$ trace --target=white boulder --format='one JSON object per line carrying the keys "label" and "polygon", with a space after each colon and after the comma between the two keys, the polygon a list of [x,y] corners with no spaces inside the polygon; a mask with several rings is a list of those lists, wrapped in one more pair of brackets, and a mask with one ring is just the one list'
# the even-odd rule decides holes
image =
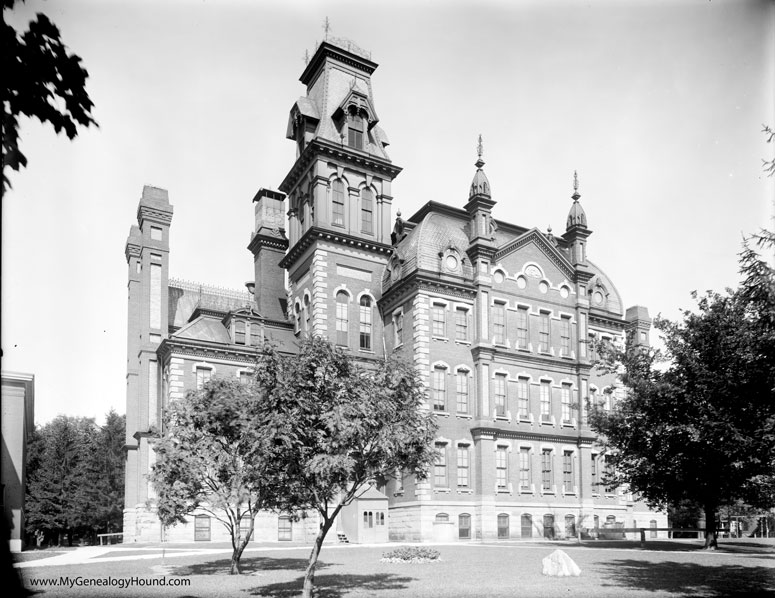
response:
{"label": "white boulder", "polygon": [[542,560],[543,568],[542,575],[553,576],[580,576],[581,570],[575,562],[564,552],[558,549]]}

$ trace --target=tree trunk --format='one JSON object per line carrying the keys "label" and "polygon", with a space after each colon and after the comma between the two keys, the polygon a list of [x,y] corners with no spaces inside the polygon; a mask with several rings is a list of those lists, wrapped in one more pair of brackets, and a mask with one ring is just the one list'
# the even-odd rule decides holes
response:
{"label": "tree trunk", "polygon": [[705,512],[705,540],[704,549],[711,550],[716,550],[717,548],[716,508],[715,505],[706,505],[704,510]]}
{"label": "tree trunk", "polygon": [[326,516],[313,545],[305,575],[303,585],[302,598],[313,598],[314,584],[314,579],[315,571],[322,544],[335,519],[341,507],[338,507],[330,517]]}
{"label": "tree trunk", "polygon": [[230,575],[237,575],[241,574],[240,559],[250,539],[250,532],[248,532],[244,538],[235,539],[233,536],[232,541],[233,551],[231,560]]}

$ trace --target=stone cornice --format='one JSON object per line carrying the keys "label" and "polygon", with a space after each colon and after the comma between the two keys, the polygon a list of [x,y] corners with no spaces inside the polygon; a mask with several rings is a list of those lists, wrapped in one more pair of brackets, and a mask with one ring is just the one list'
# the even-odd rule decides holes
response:
{"label": "stone cornice", "polygon": [[454,280],[438,273],[421,270],[416,270],[390,286],[378,302],[384,313],[393,309],[396,304],[403,303],[408,296],[420,291],[428,293],[437,293],[460,298],[472,300],[476,295],[476,288],[462,279]]}
{"label": "stone cornice", "polygon": [[316,76],[318,72],[322,67],[326,58],[332,58],[337,61],[362,71],[370,75],[376,70],[378,64],[364,57],[358,55],[338,46],[324,41],[320,45],[303,72],[299,80],[305,85],[308,85]]}
{"label": "stone cornice", "polygon": [[172,354],[188,356],[230,360],[245,363],[254,363],[259,351],[258,347],[238,345],[229,345],[193,339],[167,338],[162,341],[156,352],[161,363],[166,363]]}
{"label": "stone cornice", "polygon": [[125,255],[128,262],[132,257],[139,258],[141,250],[141,245],[127,242],[125,249]]}
{"label": "stone cornice", "polygon": [[590,310],[589,315],[589,324],[596,324],[619,330],[624,330],[626,325],[625,321],[620,319],[615,316],[610,316],[603,314],[595,313]]}
{"label": "stone cornice", "polygon": [[488,438],[495,439],[520,439],[524,440],[548,442],[582,445],[590,445],[596,440],[596,436],[592,435],[585,436],[583,431],[567,435],[539,432],[532,432],[516,430],[509,430],[493,426],[476,426],[471,428],[470,432],[474,440],[479,440]]}
{"label": "stone cornice", "polygon": [[138,205],[137,216],[138,221],[141,226],[144,219],[162,224],[170,225],[172,218],[172,207],[171,205],[169,211],[151,207],[146,205]]}
{"label": "stone cornice", "polygon": [[263,247],[267,247],[283,251],[287,250],[289,242],[284,236],[279,236],[283,234],[278,231],[278,236],[271,236],[260,233],[254,233],[247,248],[255,255]]}
{"label": "stone cornice", "polygon": [[309,229],[306,232],[279,263],[280,267],[287,269],[295,263],[312,243],[319,240],[325,241],[344,246],[358,248],[370,252],[387,256],[393,251],[393,248],[389,245],[357,237],[341,232],[333,231],[314,226]]}
{"label": "stone cornice", "polygon": [[472,358],[476,360],[483,356],[488,356],[490,360],[513,364],[531,364],[537,367],[540,366],[549,369],[568,369],[574,374],[579,373],[583,374],[591,371],[593,364],[575,359],[543,355],[515,349],[489,345],[476,345],[471,348]]}
{"label": "stone cornice", "polygon": [[393,180],[403,169],[388,161],[371,155],[363,151],[354,149],[342,144],[337,144],[321,138],[314,138],[306,147],[294,164],[279,187],[281,191],[287,194],[292,190],[312,162],[319,158],[332,159],[343,164],[367,171],[373,175],[380,176]]}
{"label": "stone cornice", "polygon": [[410,217],[409,217],[407,221],[416,224],[420,222],[431,212],[440,213],[460,219],[467,222],[469,219],[469,214],[463,209],[434,201],[429,201]]}

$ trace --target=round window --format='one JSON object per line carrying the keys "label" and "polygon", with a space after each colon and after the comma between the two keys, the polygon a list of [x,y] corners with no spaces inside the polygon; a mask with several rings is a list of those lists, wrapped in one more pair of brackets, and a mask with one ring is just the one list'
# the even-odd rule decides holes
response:
{"label": "round window", "polygon": [[547,293],[548,291],[549,286],[548,285],[545,281],[541,281],[539,285],[539,289],[541,293]]}
{"label": "round window", "polygon": [[521,289],[525,289],[527,285],[527,283],[525,277],[521,276],[520,275],[517,279],[517,286]]}
{"label": "round window", "polygon": [[458,266],[458,259],[453,255],[448,255],[446,258],[446,267],[450,270],[456,270]]}
{"label": "round window", "polygon": [[594,303],[597,305],[602,305],[604,301],[604,297],[602,293],[600,291],[596,291],[593,296]]}
{"label": "round window", "polygon": [[499,283],[497,284],[503,283],[504,279],[504,274],[500,271],[496,271],[493,276],[494,282]]}
{"label": "round window", "polygon": [[563,298],[567,298],[569,295],[569,291],[568,287],[563,286],[560,290],[560,293]]}

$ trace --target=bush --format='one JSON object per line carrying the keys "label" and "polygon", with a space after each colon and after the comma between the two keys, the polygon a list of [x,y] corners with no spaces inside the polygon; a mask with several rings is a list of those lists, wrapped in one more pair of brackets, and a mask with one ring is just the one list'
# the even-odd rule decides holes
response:
{"label": "bush", "polygon": [[383,554],[382,562],[398,562],[417,563],[438,561],[440,555],[438,551],[430,548],[411,546],[407,546],[398,548],[394,550]]}

